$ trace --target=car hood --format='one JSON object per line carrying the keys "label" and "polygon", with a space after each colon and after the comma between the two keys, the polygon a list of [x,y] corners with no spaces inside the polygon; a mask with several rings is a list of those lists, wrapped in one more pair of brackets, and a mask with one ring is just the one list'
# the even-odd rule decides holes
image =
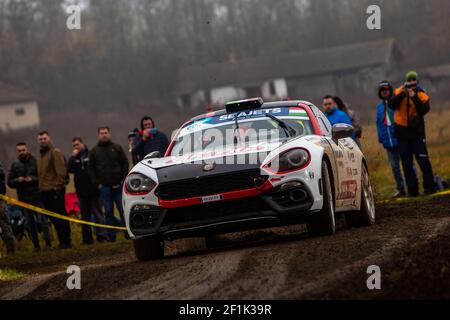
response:
{"label": "car hood", "polygon": [[[264,142],[245,147],[229,148],[219,151],[210,151],[198,152],[181,156],[172,156],[168,157],[143,160],[141,163],[146,166],[156,170],[159,169],[182,164],[188,164],[208,162],[212,162],[216,159],[220,162],[221,159],[226,159],[231,157],[235,157],[245,155],[253,155],[257,153],[259,157],[253,157],[258,159],[258,163],[254,165],[259,165],[264,159],[264,155],[266,155],[280,146],[282,142],[276,142],[268,143]],[[225,163],[230,164],[230,161]]]}

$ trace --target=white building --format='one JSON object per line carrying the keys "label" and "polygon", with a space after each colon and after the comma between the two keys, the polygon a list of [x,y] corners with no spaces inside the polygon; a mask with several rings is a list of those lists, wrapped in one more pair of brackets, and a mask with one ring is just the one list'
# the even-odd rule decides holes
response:
{"label": "white building", "polygon": [[29,128],[37,128],[40,124],[39,107],[35,98],[27,92],[11,86],[5,85],[0,83],[0,131],[4,132]]}

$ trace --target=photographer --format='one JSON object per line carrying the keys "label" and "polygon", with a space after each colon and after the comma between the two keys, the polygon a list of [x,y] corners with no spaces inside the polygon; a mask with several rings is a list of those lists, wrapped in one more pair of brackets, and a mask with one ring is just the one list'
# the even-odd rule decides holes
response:
{"label": "photographer", "polygon": [[155,128],[155,124],[152,118],[148,116],[144,116],[141,121],[141,130],[143,131],[137,133],[135,143],[132,151],[133,155],[133,158],[141,159],[141,160],[145,158],[145,156],[153,152],[158,151],[162,157],[165,153],[169,145],[169,143],[166,135]]}
{"label": "photographer", "polygon": [[415,197],[419,195],[419,191],[417,177],[414,171],[413,164],[415,156],[423,174],[423,182],[425,194],[432,194],[436,191],[432,166],[430,161],[426,144],[425,126],[424,117],[430,110],[430,99],[418,82],[418,74],[414,71],[409,71],[406,76],[406,81],[404,85],[395,90],[394,96],[390,99],[389,104],[395,111],[394,118],[395,132],[399,145],[399,150],[409,194],[410,196]]}

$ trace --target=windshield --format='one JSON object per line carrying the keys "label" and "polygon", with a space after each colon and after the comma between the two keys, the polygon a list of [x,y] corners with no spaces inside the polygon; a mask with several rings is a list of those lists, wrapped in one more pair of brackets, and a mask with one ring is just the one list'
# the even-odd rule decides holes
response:
{"label": "windshield", "polygon": [[290,138],[286,130],[281,127],[277,121],[266,116],[267,112],[281,120],[291,127],[296,130],[296,136],[312,135],[312,127],[306,112],[302,109],[296,108],[276,108],[251,111],[206,118],[190,123],[182,128],[176,139],[170,154],[172,156],[180,156],[196,152],[213,151],[221,151],[225,149],[234,148],[251,147],[259,144],[276,143]]}

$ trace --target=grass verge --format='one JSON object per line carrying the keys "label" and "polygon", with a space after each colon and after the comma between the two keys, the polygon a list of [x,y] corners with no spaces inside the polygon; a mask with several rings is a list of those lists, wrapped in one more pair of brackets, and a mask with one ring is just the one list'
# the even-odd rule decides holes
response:
{"label": "grass verge", "polygon": [[25,274],[19,271],[13,269],[5,268],[0,268],[0,281],[10,281],[19,280],[25,276]]}

